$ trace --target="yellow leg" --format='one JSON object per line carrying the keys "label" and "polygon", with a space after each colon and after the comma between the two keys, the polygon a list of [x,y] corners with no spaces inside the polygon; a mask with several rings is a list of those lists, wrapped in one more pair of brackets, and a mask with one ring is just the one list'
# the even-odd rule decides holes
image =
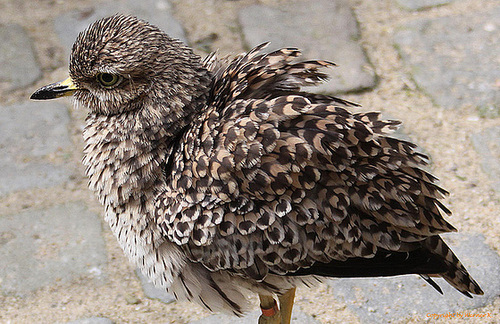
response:
{"label": "yellow leg", "polygon": [[293,288],[289,290],[284,294],[280,296],[279,297],[279,304],[281,315],[281,324],[290,324],[292,312],[293,304],[294,304],[295,288]]}
{"label": "yellow leg", "polygon": [[[276,302],[272,296],[262,295],[259,294],[260,302],[261,309],[263,310],[263,314],[259,318],[258,324],[281,324],[281,315],[276,304]],[[271,316],[267,316],[271,314]]]}

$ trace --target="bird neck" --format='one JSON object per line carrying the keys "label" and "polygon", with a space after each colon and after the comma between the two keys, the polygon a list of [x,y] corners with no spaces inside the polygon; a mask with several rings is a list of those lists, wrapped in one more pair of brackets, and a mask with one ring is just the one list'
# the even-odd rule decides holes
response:
{"label": "bird neck", "polygon": [[[128,203],[131,199],[147,201],[152,201],[165,182],[163,168],[170,155],[174,154],[173,149],[172,139],[176,137],[176,130],[182,129],[189,122],[186,117],[174,120],[170,118],[159,118],[147,112],[129,112],[117,115],[110,116],[91,114],[86,118],[86,126],[83,133],[85,144],[83,163],[86,167],[86,174],[89,179],[89,188],[94,191],[103,205],[119,206]],[[151,123],[154,119],[157,123]]]}

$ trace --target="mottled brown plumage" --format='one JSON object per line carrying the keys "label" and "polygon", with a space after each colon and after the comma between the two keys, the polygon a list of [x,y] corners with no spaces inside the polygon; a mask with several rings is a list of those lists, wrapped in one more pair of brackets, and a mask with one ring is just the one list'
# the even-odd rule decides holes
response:
{"label": "mottled brown plumage", "polygon": [[[303,92],[300,87],[318,84],[328,77],[321,70],[334,64],[324,61],[297,62],[300,51],[291,47],[264,54],[264,44],[234,58],[219,59],[213,54],[203,61],[180,42],[170,38],[155,27],[132,17],[118,15],[98,21],[78,36],[71,55],[70,74],[74,86],[69,89],[57,88],[58,93],[71,90],[78,105],[90,110],[83,135],[86,145],[83,159],[90,186],[106,209],[105,216],[125,253],[154,283],[181,297],[198,302],[211,310],[227,310],[239,315],[247,309],[243,288],[263,294],[280,294],[301,283],[311,281],[318,276],[349,277],[419,274],[436,288],[429,276],[439,275],[465,295],[483,293],[438,234],[456,230],[441,217],[451,212],[439,201],[447,192],[435,184],[436,178],[421,169],[428,157],[416,151],[414,144],[387,136],[400,122],[380,120],[378,113],[352,113],[347,109],[354,104],[334,97]],[[48,93],[56,87],[49,86],[34,94],[34,98],[45,99],[60,96]]]}

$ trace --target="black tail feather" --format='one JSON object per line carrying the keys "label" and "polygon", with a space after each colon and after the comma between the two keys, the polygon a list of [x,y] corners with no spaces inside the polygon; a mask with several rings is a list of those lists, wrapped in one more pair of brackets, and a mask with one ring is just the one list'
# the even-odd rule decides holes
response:
{"label": "black tail feather", "polygon": [[427,275],[421,274],[420,276],[435,289],[442,295],[443,295],[443,292],[439,285],[435,282]]}
{"label": "black tail feather", "polygon": [[368,277],[391,276],[410,274],[418,274],[420,275],[445,273],[448,269],[448,266],[440,256],[430,253],[426,248],[420,248],[413,251],[407,252],[395,252],[384,250],[379,250],[373,258],[351,258],[344,261],[340,261],[334,260],[328,263],[315,262],[311,267],[306,268],[302,268],[293,273],[287,274],[292,276],[315,275],[329,277]]}

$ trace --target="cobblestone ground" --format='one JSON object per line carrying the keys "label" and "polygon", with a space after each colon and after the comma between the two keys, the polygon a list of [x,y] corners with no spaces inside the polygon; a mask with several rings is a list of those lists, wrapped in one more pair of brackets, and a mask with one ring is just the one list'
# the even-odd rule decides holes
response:
{"label": "cobblestone ground", "polygon": [[207,313],[196,305],[176,301],[165,292],[154,288],[129,265],[101,217],[102,209],[88,190],[80,162],[82,143],[80,135],[86,111],[71,108],[71,101],[64,99],[54,102],[28,102],[29,94],[41,85],[65,78],[70,47],[78,32],[95,19],[118,12],[131,13],[151,22],[191,45],[201,56],[217,49],[223,54],[237,53],[270,39],[271,47],[294,46],[303,49],[305,59],[317,58],[331,60],[340,65],[332,73],[331,81],[319,89],[323,92],[336,93],[362,104],[362,109],[382,111],[385,116],[402,120],[405,126],[395,135],[416,141],[432,159],[431,168],[451,194],[446,203],[455,212],[452,221],[461,234],[445,235],[446,239],[485,291],[484,296],[467,299],[441,281],[443,297],[416,276],[389,278],[328,280],[314,288],[298,290],[293,323],[381,323],[460,322],[500,323],[500,203],[500,22],[500,6],[496,0],[319,0],[315,1],[283,0],[177,0],[115,1],[3,0],[0,6],[0,323],[256,323],[259,313],[255,311],[240,319]]}

